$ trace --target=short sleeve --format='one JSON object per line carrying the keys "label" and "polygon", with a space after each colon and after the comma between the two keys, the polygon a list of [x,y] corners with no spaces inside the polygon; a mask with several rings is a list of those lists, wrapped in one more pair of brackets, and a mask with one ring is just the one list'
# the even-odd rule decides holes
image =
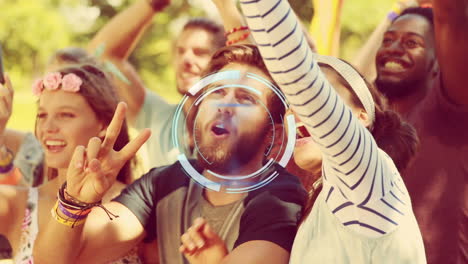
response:
{"label": "short sleeve", "polygon": [[151,91],[147,90],[146,92],[145,99],[143,105],[136,118],[135,126],[137,129],[152,128],[159,123],[164,123],[164,120],[169,116],[169,114],[175,111],[174,105],[170,104],[166,101],[160,96]]}
{"label": "short sleeve", "polygon": [[156,193],[155,187],[158,173],[156,169],[154,169],[141,177],[133,183],[129,185],[122,191],[120,195],[112,200],[120,203],[129,209],[138,219],[145,229],[148,237],[144,240],[151,240],[156,237],[156,213],[154,209],[156,205],[157,201],[155,197]]}
{"label": "short sleeve", "polygon": [[277,186],[269,186],[271,187],[252,198],[250,201],[246,200],[247,204],[245,211],[241,218],[239,236],[235,243],[234,248],[249,241],[258,240],[265,240],[276,244],[290,252],[292,247],[297,230],[298,222],[301,216],[301,211],[307,197],[306,192],[297,179],[297,183],[291,184],[277,183]]}

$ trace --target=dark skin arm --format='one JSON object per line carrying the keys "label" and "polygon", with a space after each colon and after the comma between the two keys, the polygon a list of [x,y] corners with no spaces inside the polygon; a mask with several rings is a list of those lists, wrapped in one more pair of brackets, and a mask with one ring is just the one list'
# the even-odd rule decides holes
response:
{"label": "dark skin arm", "polygon": [[468,0],[433,0],[437,56],[441,71],[444,90],[449,99],[456,104],[465,106],[468,105],[468,90],[465,84],[468,73],[468,69],[465,62],[468,61],[468,54],[466,50],[468,46]]}

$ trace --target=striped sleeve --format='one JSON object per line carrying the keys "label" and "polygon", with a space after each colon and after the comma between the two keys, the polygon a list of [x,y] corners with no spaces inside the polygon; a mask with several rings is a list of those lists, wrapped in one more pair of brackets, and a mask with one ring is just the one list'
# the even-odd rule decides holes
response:
{"label": "striped sleeve", "polygon": [[[284,92],[294,112],[298,114],[323,153],[323,165],[324,191],[328,192],[327,202],[331,210],[345,226],[355,226],[359,229],[374,230],[369,232],[378,235],[386,233],[398,225],[399,213],[403,213],[403,206],[397,199],[405,202],[408,198],[404,184],[399,180],[400,176],[391,159],[379,149],[371,134],[355,117],[323,75],[313,58],[313,54],[308,46],[299,21],[286,0],[243,0],[240,4],[252,34],[259,48],[265,63],[272,77]],[[390,202],[391,191],[395,194],[398,185],[404,193]],[[364,219],[370,219],[371,223],[366,223]]]}

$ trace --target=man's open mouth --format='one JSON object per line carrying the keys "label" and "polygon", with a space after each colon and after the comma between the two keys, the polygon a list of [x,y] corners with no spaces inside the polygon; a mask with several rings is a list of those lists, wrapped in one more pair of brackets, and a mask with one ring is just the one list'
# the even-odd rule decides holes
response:
{"label": "man's open mouth", "polygon": [[228,134],[229,134],[229,130],[227,129],[223,123],[218,123],[218,122],[214,124],[211,129],[213,133],[217,136],[222,136]]}

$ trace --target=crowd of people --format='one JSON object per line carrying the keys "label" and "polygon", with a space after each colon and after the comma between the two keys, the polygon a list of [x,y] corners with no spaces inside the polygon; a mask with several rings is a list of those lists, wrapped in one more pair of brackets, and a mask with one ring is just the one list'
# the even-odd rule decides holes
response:
{"label": "crowd of people", "polygon": [[[8,129],[14,94],[13,81],[5,74],[5,83],[0,85],[0,259],[10,259],[15,263],[336,263],[468,263],[468,91],[463,84],[468,43],[468,0],[401,1],[376,28],[355,61],[347,62],[338,58],[317,53],[313,41],[286,0],[213,0],[222,20],[222,25],[207,18],[190,18],[174,41],[173,59],[177,90],[184,98],[181,104],[174,106],[146,87],[128,58],[155,16],[171,3],[166,0],[138,0],[108,22],[94,37],[86,48],[67,47],[54,53],[43,76],[32,84],[32,94],[38,101],[34,134]],[[137,174],[135,155],[142,147],[151,170],[143,175]],[[139,134],[130,138],[128,127],[135,127]],[[97,58],[91,54],[104,45],[104,52]]]}

